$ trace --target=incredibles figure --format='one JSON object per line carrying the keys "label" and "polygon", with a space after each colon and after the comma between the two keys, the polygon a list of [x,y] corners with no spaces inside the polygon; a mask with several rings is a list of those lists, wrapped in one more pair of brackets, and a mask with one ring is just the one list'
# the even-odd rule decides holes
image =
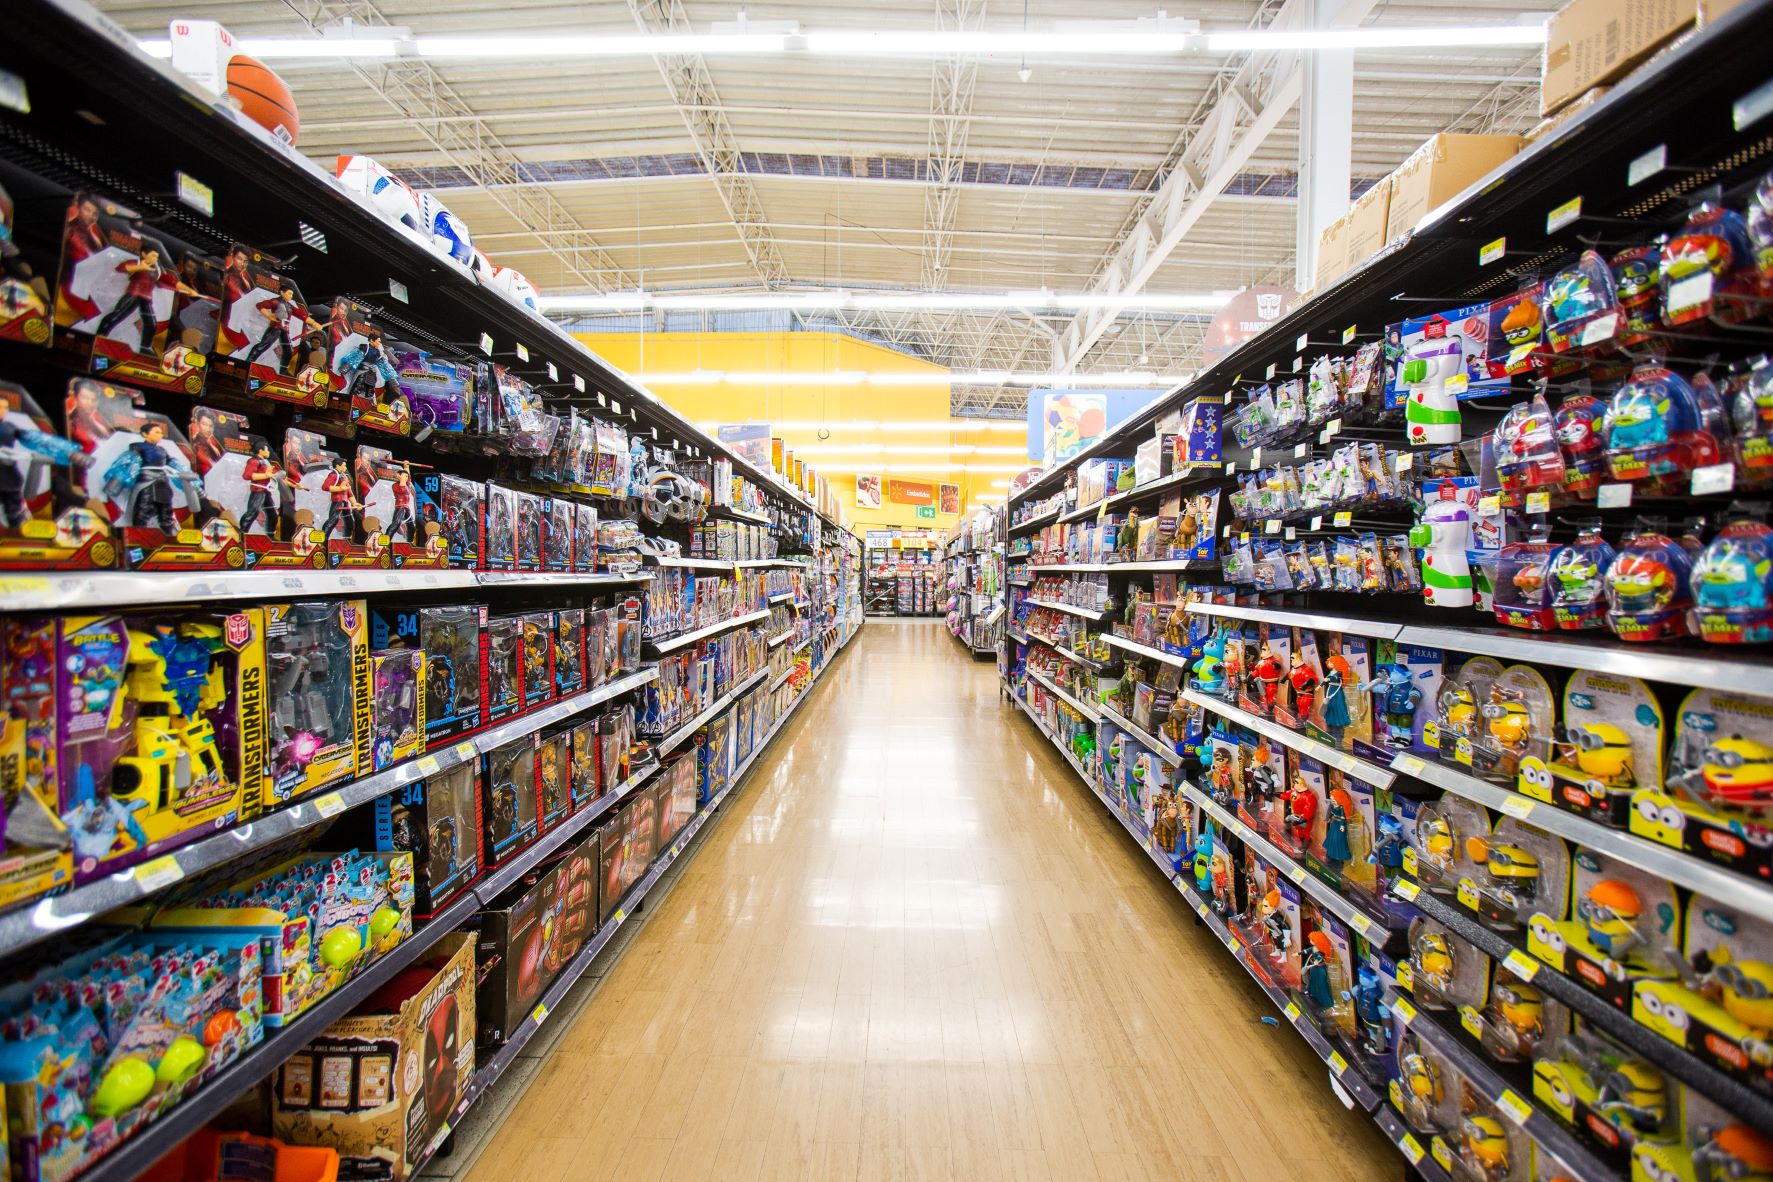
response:
{"label": "incredibles figure", "polygon": [[1231,799],[1236,786],[1229,744],[1213,741],[1212,765],[1209,774],[1209,786],[1212,793],[1221,803],[1228,803]]}
{"label": "incredibles figure", "polygon": [[1308,844],[1317,808],[1317,798],[1302,776],[1296,775],[1285,799],[1286,812],[1284,821],[1295,849],[1303,849]]}
{"label": "incredibles figure", "polygon": [[1288,679],[1293,690],[1296,718],[1307,719],[1311,714],[1320,682],[1318,674],[1299,652],[1294,652],[1291,657],[1291,667]]}
{"label": "incredibles figure", "polygon": [[1259,686],[1262,704],[1266,710],[1272,711],[1276,703],[1278,695],[1278,687],[1284,675],[1280,662],[1273,654],[1268,646],[1264,645],[1260,651],[1258,660],[1251,670],[1252,677]]}

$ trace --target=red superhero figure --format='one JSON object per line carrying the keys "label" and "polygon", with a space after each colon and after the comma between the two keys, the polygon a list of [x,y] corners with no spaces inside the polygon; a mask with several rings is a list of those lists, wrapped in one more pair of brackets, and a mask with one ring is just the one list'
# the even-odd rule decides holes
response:
{"label": "red superhero figure", "polygon": [[339,456],[333,460],[333,469],[323,480],[321,490],[329,494],[331,506],[322,531],[324,537],[332,539],[334,529],[341,524],[345,527],[345,540],[354,540],[358,529],[357,514],[361,507],[354,496],[352,482],[345,459]]}
{"label": "red superhero figure", "polygon": [[1304,660],[1302,654],[1296,652],[1291,655],[1291,668],[1288,679],[1293,690],[1297,718],[1304,720],[1310,716],[1320,682],[1319,676],[1310,664]]}
{"label": "red superhero figure", "polygon": [[394,507],[386,533],[391,541],[397,540],[403,531],[409,544],[413,537],[415,499],[408,467],[403,466],[397,471],[391,487]]}
{"label": "red superhero figure", "polygon": [[1274,708],[1278,694],[1278,686],[1285,674],[1279,661],[1268,646],[1264,645],[1260,651],[1259,659],[1252,670],[1252,676],[1260,685],[1263,706],[1270,711]]}
{"label": "red superhero figure", "polygon": [[1308,844],[1317,808],[1317,798],[1301,776],[1295,776],[1285,799],[1286,813],[1284,820],[1295,849],[1304,849]]}
{"label": "red superhero figure", "polygon": [[275,533],[277,516],[272,490],[276,477],[282,468],[270,458],[270,446],[264,439],[255,439],[252,444],[253,450],[242,471],[242,477],[249,486],[247,502],[238,524],[242,536],[250,533],[254,525],[263,523],[268,533]]}

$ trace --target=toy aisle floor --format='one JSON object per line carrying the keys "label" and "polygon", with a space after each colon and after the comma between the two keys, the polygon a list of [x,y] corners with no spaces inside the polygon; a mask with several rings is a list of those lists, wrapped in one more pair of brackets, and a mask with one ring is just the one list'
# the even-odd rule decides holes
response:
{"label": "toy aisle floor", "polygon": [[1320,1064],[1291,1032],[1260,1021],[1273,1010],[1045,740],[998,696],[994,666],[969,659],[938,621],[870,621],[659,902],[650,902],[626,948],[553,1025],[551,1046],[458,1133],[458,1148],[431,1170],[472,1182],[723,1178],[1196,1179],[1348,1179],[1395,1175],[1395,1150],[1333,1097]]}

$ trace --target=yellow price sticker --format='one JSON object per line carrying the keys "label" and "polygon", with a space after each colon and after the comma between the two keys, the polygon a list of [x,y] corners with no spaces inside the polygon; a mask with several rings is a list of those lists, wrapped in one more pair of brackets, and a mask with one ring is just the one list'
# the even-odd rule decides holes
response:
{"label": "yellow price sticker", "polygon": [[1443,387],[1446,393],[1454,395],[1465,393],[1469,387],[1469,377],[1463,373],[1457,373],[1444,380]]}
{"label": "yellow price sticker", "polygon": [[1497,1098],[1496,1105],[1518,1124],[1524,1125],[1534,1113],[1534,1109],[1527,1100],[1511,1089],[1505,1088]]}
{"label": "yellow price sticker", "polygon": [[436,756],[432,755],[426,755],[417,760],[417,768],[422,775],[429,776],[438,774],[441,770],[441,766]]}
{"label": "yellow price sticker", "polygon": [[1382,926],[1364,914],[1356,913],[1353,917],[1353,925],[1360,934],[1370,938],[1376,930],[1383,931]]}
{"label": "yellow price sticker", "polygon": [[34,593],[40,594],[49,592],[49,582],[48,578],[33,576],[0,576],[0,595],[8,595]]}
{"label": "yellow price sticker", "polygon": [[1502,812],[1518,819],[1524,819],[1534,811],[1535,805],[1533,801],[1521,796],[1509,796],[1502,801],[1500,808]]}
{"label": "yellow price sticker", "polygon": [[1398,1143],[1399,1148],[1412,1165],[1419,1163],[1424,1156],[1426,1151],[1413,1134],[1405,1133]]}
{"label": "yellow price sticker", "polygon": [[533,1011],[531,1017],[538,1026],[545,1021],[549,1014],[549,1009],[545,1003],[538,1003]]}
{"label": "yellow price sticker", "polygon": [[1393,768],[1408,775],[1420,776],[1427,766],[1424,760],[1414,755],[1401,753],[1392,760]]}
{"label": "yellow price sticker", "polygon": [[464,741],[457,744],[455,748],[456,754],[463,759],[475,758],[477,750],[473,742],[469,741]]}
{"label": "yellow price sticker", "polygon": [[1301,866],[1294,864],[1288,868],[1289,877],[1296,883],[1303,884],[1306,877],[1306,872]]}
{"label": "yellow price sticker", "polygon": [[321,816],[327,818],[333,817],[344,811],[347,806],[340,793],[335,791],[320,797],[314,801],[314,806]]}
{"label": "yellow price sticker", "polygon": [[1344,528],[1350,526],[1352,522],[1352,512],[1348,511],[1343,511],[1335,514],[1333,518],[1333,526],[1340,528]]}
{"label": "yellow price sticker", "polygon": [[1419,896],[1420,888],[1415,882],[1401,879],[1393,884],[1393,894],[1407,901],[1413,901]]}
{"label": "yellow price sticker", "polygon": [[1345,1058],[1338,1052],[1332,1052],[1328,1060],[1329,1063],[1336,1075],[1340,1076],[1348,1070],[1348,1064]]}
{"label": "yellow price sticker", "polygon": [[619,909],[613,914],[612,919],[615,924],[619,925],[625,921],[626,915],[625,909]]}
{"label": "yellow price sticker", "polygon": [[1391,1007],[1394,1012],[1406,1026],[1416,1019],[1418,1012],[1412,1003],[1407,999],[1399,997],[1394,1000]]}
{"label": "yellow price sticker", "polygon": [[185,872],[174,855],[163,855],[134,868],[133,874],[139,886],[145,891],[154,891],[178,881],[184,876]]}
{"label": "yellow price sticker", "polygon": [[1503,966],[1518,979],[1530,982],[1536,975],[1540,967],[1539,962],[1521,951],[1517,949],[1509,952],[1503,959]]}
{"label": "yellow price sticker", "polygon": [[1289,1022],[1297,1021],[1302,1012],[1296,1003],[1289,1002],[1282,1012]]}
{"label": "yellow price sticker", "polygon": [[1547,513],[1550,507],[1550,494],[1546,492],[1535,492],[1527,494],[1526,501],[1526,512],[1531,515],[1537,515]]}
{"label": "yellow price sticker", "polygon": [[1478,512],[1481,517],[1492,517],[1498,515],[1501,510],[1501,497],[1496,495],[1480,497],[1478,504]]}
{"label": "yellow price sticker", "polygon": [[1431,1154],[1442,1169],[1450,1173],[1453,1168],[1453,1154],[1449,1147],[1439,1136],[1431,1137]]}

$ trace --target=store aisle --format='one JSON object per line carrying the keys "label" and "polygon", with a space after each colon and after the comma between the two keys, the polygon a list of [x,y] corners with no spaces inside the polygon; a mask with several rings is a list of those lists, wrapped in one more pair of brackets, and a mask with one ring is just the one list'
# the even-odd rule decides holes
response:
{"label": "store aisle", "polygon": [[1397,1152],[1332,1097],[1321,1065],[1291,1032],[1261,1023],[1271,1008],[1025,718],[999,702],[994,667],[969,660],[939,623],[873,620],[771,753],[578,1018],[467,1177],[473,1182],[752,1178],[1171,1179],[1348,1179],[1395,1175]]}

